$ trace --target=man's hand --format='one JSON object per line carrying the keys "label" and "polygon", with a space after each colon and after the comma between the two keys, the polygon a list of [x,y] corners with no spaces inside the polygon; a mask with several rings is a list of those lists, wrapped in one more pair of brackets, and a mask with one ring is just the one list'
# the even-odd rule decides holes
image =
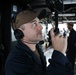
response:
{"label": "man's hand", "polygon": [[65,37],[59,33],[60,34],[55,35],[54,33],[54,29],[51,29],[50,32],[52,44],[53,48],[58,51],[64,54],[65,54],[65,53],[67,49],[67,37],[65,35]]}

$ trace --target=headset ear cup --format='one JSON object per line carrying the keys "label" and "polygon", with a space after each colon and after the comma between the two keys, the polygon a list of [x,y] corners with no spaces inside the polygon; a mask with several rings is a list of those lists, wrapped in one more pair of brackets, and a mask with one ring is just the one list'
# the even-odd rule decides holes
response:
{"label": "headset ear cup", "polygon": [[14,29],[14,34],[16,39],[20,39],[23,38],[24,35],[22,31],[18,29],[16,29],[15,31]]}

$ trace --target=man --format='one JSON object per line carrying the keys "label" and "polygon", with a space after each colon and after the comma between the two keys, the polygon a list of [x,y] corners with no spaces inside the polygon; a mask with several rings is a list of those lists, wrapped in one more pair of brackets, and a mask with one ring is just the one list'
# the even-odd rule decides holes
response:
{"label": "man", "polygon": [[[13,24],[13,28],[15,33],[15,37],[16,37],[18,42],[15,48],[12,50],[11,51],[8,56],[6,61],[5,68],[5,75],[57,75],[55,74],[62,75],[73,75],[73,73],[71,69],[71,67],[68,60],[64,54],[65,54],[67,46],[67,37],[63,38],[65,37],[61,36],[61,34],[59,34],[55,36],[54,31],[53,33],[53,29],[51,29],[50,33],[52,41],[53,48],[55,49],[53,53],[52,59],[49,60],[50,64],[47,68],[46,65],[46,63],[45,56],[44,56],[41,48],[38,43],[38,42],[42,40],[42,28],[44,28],[40,25],[39,20],[42,17],[43,17],[42,11],[44,13],[45,10],[42,10],[40,13],[39,10],[32,11],[30,10],[25,10],[27,11],[23,11],[19,13],[16,17],[15,22]],[[42,16],[40,15],[42,14]]]}
{"label": "man", "polygon": [[70,31],[68,39],[68,43],[67,52],[67,56],[69,60],[72,64],[74,70],[75,62],[75,58],[76,50],[75,46],[76,40],[76,32],[73,28],[74,24],[73,26],[73,23],[67,23],[67,27],[69,30]]}

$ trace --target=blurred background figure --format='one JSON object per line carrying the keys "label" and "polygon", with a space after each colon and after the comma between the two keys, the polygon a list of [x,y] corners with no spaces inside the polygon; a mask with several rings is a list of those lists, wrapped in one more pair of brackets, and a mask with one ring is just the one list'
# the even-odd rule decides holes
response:
{"label": "blurred background figure", "polygon": [[73,28],[74,24],[73,26],[73,23],[67,23],[67,27],[70,32],[68,38],[68,43],[67,52],[66,53],[69,60],[72,64],[74,70],[75,61],[76,49],[75,45],[76,41],[76,32]]}

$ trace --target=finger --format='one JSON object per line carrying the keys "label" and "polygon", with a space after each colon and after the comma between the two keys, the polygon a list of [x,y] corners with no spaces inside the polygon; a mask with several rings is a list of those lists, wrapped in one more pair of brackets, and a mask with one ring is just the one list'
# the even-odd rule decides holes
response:
{"label": "finger", "polygon": [[67,36],[65,37],[62,35],[60,38],[65,42],[67,43]]}
{"label": "finger", "polygon": [[53,27],[50,31],[51,38],[52,37],[54,37],[55,36]]}
{"label": "finger", "polygon": [[58,34],[55,36],[62,37],[63,37],[63,35],[59,33],[60,34]]}

